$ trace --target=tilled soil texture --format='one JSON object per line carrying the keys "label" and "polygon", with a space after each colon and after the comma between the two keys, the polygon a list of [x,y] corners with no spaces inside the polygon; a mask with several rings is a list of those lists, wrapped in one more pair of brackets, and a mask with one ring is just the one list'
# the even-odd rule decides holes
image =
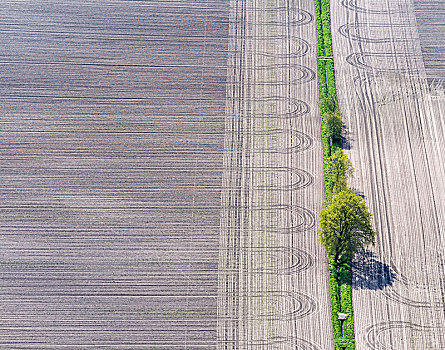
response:
{"label": "tilled soil texture", "polygon": [[215,1],[46,1],[5,3],[0,16],[2,93],[0,97],[2,146],[0,171],[4,180],[1,189],[1,283],[0,348],[79,349],[94,348],[113,349],[298,349],[317,350],[333,348],[326,257],[317,242],[316,223],[323,197],[322,158],[316,70],[316,30],[313,0]]}
{"label": "tilled soil texture", "polygon": [[224,165],[221,236],[220,247],[220,274],[218,300],[218,338],[222,349],[318,349],[333,349],[333,339],[330,316],[327,258],[317,242],[317,215],[323,202],[323,168],[320,119],[318,105],[315,7],[312,0],[304,1],[280,0],[240,1],[232,0],[231,5],[230,28],[228,96]]}
{"label": "tilled soil texture", "polygon": [[[332,14],[334,53],[338,94],[347,129],[344,144],[356,169],[354,186],[366,199],[374,216],[373,222],[377,232],[377,243],[374,250],[358,256],[353,267],[353,296],[357,349],[389,350],[436,349],[445,348],[445,254],[445,168],[444,164],[445,131],[444,127],[445,95],[443,88],[433,77],[442,78],[437,66],[431,65],[434,59],[438,62],[443,59],[443,49],[438,44],[436,53],[432,44],[433,30],[429,31],[430,37],[425,37],[425,25],[419,18],[429,16],[424,8],[432,8],[435,4],[443,6],[443,2],[426,1],[421,5],[410,0],[385,1],[343,0],[332,2]],[[437,30],[437,44],[444,41]],[[437,25],[437,21],[431,21],[432,26]],[[440,20],[445,25],[443,16]]]}
{"label": "tilled soil texture", "polygon": [[413,0],[414,10],[419,36],[422,54],[427,76],[429,83],[445,85],[445,5],[443,1],[439,0],[430,0],[426,1],[418,0]]}
{"label": "tilled soil texture", "polygon": [[217,277],[226,95],[229,1],[6,1],[0,5],[0,79],[1,173],[0,348],[5,349],[216,349]]}

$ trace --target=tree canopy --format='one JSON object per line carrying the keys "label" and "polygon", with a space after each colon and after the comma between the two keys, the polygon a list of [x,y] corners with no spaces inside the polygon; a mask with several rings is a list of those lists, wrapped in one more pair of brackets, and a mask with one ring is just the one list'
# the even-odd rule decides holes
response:
{"label": "tree canopy", "polygon": [[328,137],[331,149],[334,140],[341,138],[341,134],[343,126],[342,120],[340,114],[336,112],[331,112],[327,113],[323,116],[326,135]]}
{"label": "tree canopy", "polygon": [[338,108],[337,105],[336,97],[333,95],[328,95],[328,96],[321,98],[320,105],[320,109],[322,113],[331,112],[336,112]]}
{"label": "tree canopy", "polygon": [[325,248],[328,254],[336,264],[352,259],[357,252],[364,250],[367,245],[375,243],[375,234],[370,221],[371,215],[363,199],[346,189],[336,194],[335,194],[330,205],[322,210],[320,214],[320,235],[319,237],[321,245]]}
{"label": "tree canopy", "polygon": [[333,153],[329,159],[326,165],[326,172],[332,182],[333,189],[333,193],[337,193],[346,189],[347,189],[347,182],[352,176],[354,172],[353,166],[351,162],[342,149],[339,149]]}

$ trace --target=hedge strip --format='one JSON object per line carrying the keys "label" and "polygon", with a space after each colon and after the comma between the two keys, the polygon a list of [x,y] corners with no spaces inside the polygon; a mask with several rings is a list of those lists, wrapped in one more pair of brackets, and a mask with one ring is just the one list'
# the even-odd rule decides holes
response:
{"label": "hedge strip", "polygon": [[325,56],[327,56],[332,57],[333,53],[332,46],[331,32],[330,13],[330,1],[328,0],[321,0],[321,14],[323,33],[324,40]]}
{"label": "hedge strip", "polygon": [[323,57],[325,56],[324,41],[323,36],[324,36],[321,17],[322,16],[321,1],[317,0],[315,0],[315,4],[317,21],[317,38],[318,56]]}
{"label": "hedge strip", "polygon": [[[331,313],[335,346],[335,350],[355,350],[355,340],[352,301],[352,280],[351,267],[350,263],[341,266],[337,274],[337,268],[332,260],[329,258],[329,269],[331,304]],[[320,98],[332,97],[337,101],[335,85],[335,73],[333,60],[329,59],[333,54],[331,33],[329,0],[315,0],[317,23],[318,57],[318,71]],[[320,109],[321,115],[323,150],[325,187],[326,193],[329,193],[333,186],[333,182],[326,170],[326,165],[329,161],[332,152],[341,147],[341,143],[334,143],[331,150],[328,138],[326,134],[326,129],[324,118],[327,112],[321,107]],[[348,315],[347,319],[343,323],[343,335],[342,330],[341,322],[338,317],[339,311]]]}

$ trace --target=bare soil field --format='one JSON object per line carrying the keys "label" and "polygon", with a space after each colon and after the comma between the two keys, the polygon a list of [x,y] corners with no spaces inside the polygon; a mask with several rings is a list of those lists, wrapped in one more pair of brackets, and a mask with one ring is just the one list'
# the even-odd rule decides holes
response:
{"label": "bare soil field", "polygon": [[220,272],[218,300],[218,337],[222,349],[333,349],[333,340],[330,312],[327,258],[317,242],[316,217],[323,200],[323,181],[321,131],[318,103],[315,9],[313,1],[289,1],[283,0],[235,1],[231,1],[230,33],[230,56],[222,205],[223,209],[220,248]]}
{"label": "bare soil field", "polygon": [[333,348],[326,257],[317,242],[316,217],[323,200],[322,156],[318,99],[314,5],[312,0],[212,1],[38,1],[24,2],[8,0],[0,6],[0,78],[1,174],[0,345],[1,349],[276,349],[320,350]]}
{"label": "bare soil field", "polygon": [[1,209],[0,262],[0,349],[82,349],[86,348],[121,349],[216,349],[216,331],[220,211],[223,158],[229,15],[229,3],[225,1],[2,1],[0,15],[0,78],[1,175],[0,200]]}
{"label": "bare soil field", "polygon": [[419,36],[422,54],[427,76],[431,84],[440,82],[444,87],[445,73],[445,25],[444,21],[445,15],[445,7],[443,1],[439,0],[430,0],[426,1],[418,0],[413,0],[414,10]]}
{"label": "bare soil field", "polygon": [[434,6],[444,6],[438,2],[413,2],[409,0],[387,1],[342,0],[331,2],[332,27],[338,96],[347,127],[345,145],[356,170],[354,186],[366,199],[374,216],[374,223],[377,233],[377,243],[374,250],[358,257],[353,272],[353,296],[357,349],[389,350],[438,349],[445,348],[445,226],[445,168],[444,164],[445,130],[444,126],[445,94],[437,79],[444,78],[440,63],[443,58],[443,38],[428,25],[439,26]]}

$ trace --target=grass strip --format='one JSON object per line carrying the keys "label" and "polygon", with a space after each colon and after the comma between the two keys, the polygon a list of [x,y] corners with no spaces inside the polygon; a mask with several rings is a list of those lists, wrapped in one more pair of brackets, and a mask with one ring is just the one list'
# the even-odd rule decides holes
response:
{"label": "grass strip", "polygon": [[315,0],[315,4],[317,21],[317,38],[318,56],[320,57],[324,57],[325,55],[324,42],[323,34],[324,35],[321,17],[322,16],[321,1],[317,0]]}
{"label": "grass strip", "polygon": [[[352,301],[352,281],[351,266],[350,262],[338,267],[329,258],[329,269],[331,304],[331,311],[333,330],[335,345],[335,350],[355,350],[355,340]],[[337,96],[335,86],[335,76],[334,63],[332,59],[327,59],[333,56],[331,32],[329,0],[315,0],[317,23],[318,57],[318,75],[319,81],[320,99],[329,98],[334,99],[337,106]],[[326,170],[331,155],[336,149],[341,148],[341,141],[334,142],[331,148],[327,134],[327,129],[325,121],[325,116],[329,112],[322,103],[320,107],[321,117],[323,150],[325,189],[325,193],[330,193],[333,186],[333,182]],[[341,321],[338,316],[340,312],[348,315],[346,320]]]}
{"label": "grass strip", "polygon": [[330,16],[330,0],[320,0],[321,4],[320,3],[321,11],[321,16],[323,32],[324,42],[325,54],[324,56],[332,57],[333,53],[332,46],[331,29]]}

